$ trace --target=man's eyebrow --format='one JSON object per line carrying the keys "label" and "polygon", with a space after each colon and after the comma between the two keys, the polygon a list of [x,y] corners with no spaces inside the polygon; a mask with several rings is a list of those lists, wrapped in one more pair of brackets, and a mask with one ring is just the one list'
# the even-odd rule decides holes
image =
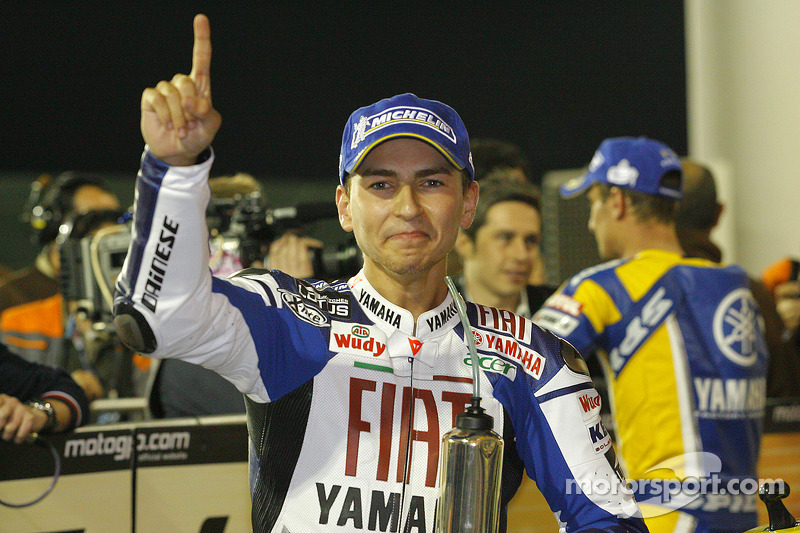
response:
{"label": "man's eyebrow", "polygon": [[441,166],[433,167],[419,170],[415,173],[415,177],[425,177],[435,175],[443,174],[448,175],[452,175],[455,169],[452,167],[443,165]]}
{"label": "man's eyebrow", "polygon": [[373,168],[367,167],[355,172],[363,177],[372,176],[391,177],[396,176],[396,172],[388,169],[378,168]]}
{"label": "man's eyebrow", "polygon": [[[415,178],[422,178],[439,174],[452,175],[455,171],[454,167],[444,165],[421,169],[415,172]],[[394,170],[381,168],[377,167],[375,168],[365,167],[356,173],[364,177],[372,176],[385,177],[394,177],[398,175]]]}

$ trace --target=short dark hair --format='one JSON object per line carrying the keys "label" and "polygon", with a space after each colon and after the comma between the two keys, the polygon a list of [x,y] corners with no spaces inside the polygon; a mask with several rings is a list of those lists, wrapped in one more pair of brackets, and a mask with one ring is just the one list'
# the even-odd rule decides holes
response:
{"label": "short dark hair", "polygon": [[678,207],[676,215],[676,227],[706,230],[713,228],[717,222],[719,207],[716,187],[713,175],[707,167],[691,162],[690,166],[684,163],[684,183],[683,196]]}
{"label": "short dark hair", "polygon": [[466,229],[462,230],[473,240],[478,231],[486,222],[488,211],[497,203],[509,201],[524,203],[534,208],[537,212],[541,213],[540,191],[538,187],[528,182],[522,182],[498,176],[486,178],[480,182],[479,199],[472,224]]}
{"label": "short dark hair", "polygon": [[[626,187],[617,187],[630,201],[637,219],[642,222],[653,220],[663,223],[675,223],[678,202],[674,199],[662,196],[657,196],[632,190]],[[673,170],[664,174],[661,179],[661,183],[671,188],[679,187],[682,179],[681,171]],[[612,185],[603,183],[598,185],[602,200],[608,198]]]}
{"label": "short dark hair", "polygon": [[475,173],[475,180],[480,181],[496,170],[520,168],[528,181],[532,180],[530,164],[528,159],[519,147],[509,142],[492,138],[475,138],[470,140],[470,145]]}

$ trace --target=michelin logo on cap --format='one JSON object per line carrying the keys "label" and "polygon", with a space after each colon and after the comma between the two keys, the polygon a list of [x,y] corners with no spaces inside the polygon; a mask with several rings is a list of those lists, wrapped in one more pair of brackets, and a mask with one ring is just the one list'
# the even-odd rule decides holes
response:
{"label": "michelin logo on cap", "polygon": [[416,139],[428,143],[441,153],[454,167],[468,172],[470,180],[474,180],[474,168],[471,161],[468,135],[462,120],[452,108],[438,101],[422,99],[411,93],[405,93],[381,100],[369,106],[359,108],[350,115],[344,128],[340,153],[339,181],[343,186],[348,173],[354,171],[371,150],[383,142],[393,138],[404,137]]}
{"label": "michelin logo on cap", "polygon": [[354,124],[353,139],[351,145],[352,150],[357,148],[360,142],[365,141],[368,136],[390,125],[405,122],[425,125],[447,137],[453,143],[458,143],[453,128],[437,115],[426,109],[415,107],[395,107],[369,117],[361,116],[358,122]]}

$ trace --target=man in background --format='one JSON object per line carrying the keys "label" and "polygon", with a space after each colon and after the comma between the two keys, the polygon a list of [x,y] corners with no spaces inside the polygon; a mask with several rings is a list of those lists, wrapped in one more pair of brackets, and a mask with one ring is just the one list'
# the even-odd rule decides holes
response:
{"label": "man in background", "polygon": [[[724,210],[724,205],[719,201],[714,176],[708,167],[684,157],[681,161],[683,172],[683,196],[676,212],[676,228],[678,237],[686,256],[706,259],[718,263],[723,261],[722,251],[711,238],[712,231],[718,226],[720,218]],[[769,355],[769,368],[767,380],[767,396],[771,398],[777,397],[800,396],[800,357],[795,349],[782,336],[783,329],[781,319],[769,289],[759,280],[750,275],[750,288],[764,318],[764,334]]]}
{"label": "man in background", "polygon": [[483,179],[480,183],[481,196],[472,225],[460,231],[455,248],[463,264],[463,274],[460,280],[466,300],[507,310],[528,318],[540,307],[555,288],[544,285],[530,285],[528,281],[535,266],[540,262],[541,219],[538,189],[528,182],[511,180],[501,176]]}
{"label": "man in background", "polygon": [[86,423],[89,419],[89,400],[84,391],[65,371],[29,362],[10,352],[4,344],[0,344],[0,438],[20,443],[33,433],[44,433],[69,431]]}
{"label": "man in background", "polygon": [[[501,173],[483,179],[480,183],[480,198],[472,224],[459,232],[455,248],[463,267],[462,274],[457,280],[460,292],[466,300],[508,311],[529,318],[555,290],[554,286],[529,284],[529,279],[537,263],[541,263],[540,249],[541,235],[540,197],[538,188],[527,181],[511,179]],[[520,525],[528,520],[525,513],[516,511],[530,508],[545,509],[547,504],[533,481],[527,476],[523,476],[521,487],[509,506],[509,529],[515,527],[515,518],[519,516]]]}
{"label": "man in background", "polygon": [[41,249],[33,265],[16,271],[5,278],[0,286],[0,336],[9,349],[27,360],[55,367],[62,367],[64,354],[63,345],[64,330],[63,301],[59,285],[60,262],[59,249],[59,235],[63,234],[65,238],[75,217],[93,210],[120,209],[119,200],[98,176],[66,172],[43,189],[41,200],[32,209],[30,220]]}
{"label": "man in background", "polygon": [[[600,256],[610,261],[587,269],[567,280],[534,316],[535,322],[565,338],[584,355],[596,350],[603,362],[616,426],[617,443],[628,478],[635,482],[635,493],[651,532],[722,531],[740,532],[756,526],[756,494],[730,493],[731,484],[755,479],[765,401],[767,354],[758,308],[750,290],[747,274],[737,266],[725,266],[706,260],[685,258],[675,227],[675,212],[682,195],[682,171],[679,159],[668,146],[645,137],[606,139],[595,152],[586,174],[563,185],[561,195],[568,198],[586,193],[591,204],[589,228],[595,235]],[[682,490],[682,481],[709,481],[704,490]]]}
{"label": "man in background", "polygon": [[[540,180],[533,176],[528,158],[518,146],[510,142],[495,138],[486,137],[470,139],[475,170],[475,180],[481,182],[487,178],[498,179],[530,184],[534,189],[533,193],[540,199]],[[533,286],[544,285],[546,277],[543,258],[537,254],[527,282]],[[463,267],[461,257],[454,251],[448,258],[448,275],[455,278],[460,275]],[[541,234],[541,221],[538,230]]]}
{"label": "man in background", "polygon": [[496,176],[501,173],[506,177],[518,181],[525,181],[538,185],[532,174],[529,161],[527,157],[518,146],[510,142],[494,138],[472,138],[470,141],[475,169],[475,180],[481,182],[484,178]]}

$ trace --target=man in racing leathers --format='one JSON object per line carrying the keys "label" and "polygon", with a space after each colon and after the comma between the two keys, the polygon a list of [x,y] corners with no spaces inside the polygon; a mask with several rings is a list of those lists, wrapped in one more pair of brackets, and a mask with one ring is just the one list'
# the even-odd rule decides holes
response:
{"label": "man in racing leathers", "polygon": [[[192,72],[143,91],[142,131],[146,146],[137,183],[136,217],[131,245],[117,288],[116,322],[127,342],[156,357],[179,357],[218,371],[246,395],[251,456],[250,474],[253,530],[299,533],[311,531],[434,531],[440,441],[473,396],[472,373],[465,335],[474,335],[480,357],[483,404],[506,443],[502,495],[503,509],[518,485],[523,469],[535,479],[565,530],[646,531],[634,499],[621,488],[613,447],[600,421],[597,397],[580,356],[566,342],[509,312],[468,304],[471,332],[464,331],[444,280],[446,259],[460,228],[470,224],[479,194],[470,161],[467,131],[455,111],[441,103],[403,93],[354,112],[344,130],[336,201],[342,228],[353,232],[364,255],[364,269],[350,280],[331,284],[292,278],[278,271],[246,271],[227,280],[210,276],[204,215],[209,195],[206,181],[214,158],[209,146],[222,120],[211,104],[209,70],[211,49],[208,18],[195,17],[195,42]],[[580,491],[588,483],[604,483],[619,490],[600,496]]]}
{"label": "man in racing leathers", "polygon": [[767,356],[759,310],[751,292],[747,274],[738,266],[685,257],[675,229],[675,210],[682,193],[682,172],[678,156],[665,144],[643,137],[618,137],[602,142],[584,175],[562,186],[561,193],[568,198],[585,192],[591,204],[589,228],[595,235],[600,255],[609,262],[586,269],[565,282],[532,319],[566,339],[583,354],[598,351],[609,388],[621,461],[651,532],[740,532],[756,526],[756,472],[765,403]]}

